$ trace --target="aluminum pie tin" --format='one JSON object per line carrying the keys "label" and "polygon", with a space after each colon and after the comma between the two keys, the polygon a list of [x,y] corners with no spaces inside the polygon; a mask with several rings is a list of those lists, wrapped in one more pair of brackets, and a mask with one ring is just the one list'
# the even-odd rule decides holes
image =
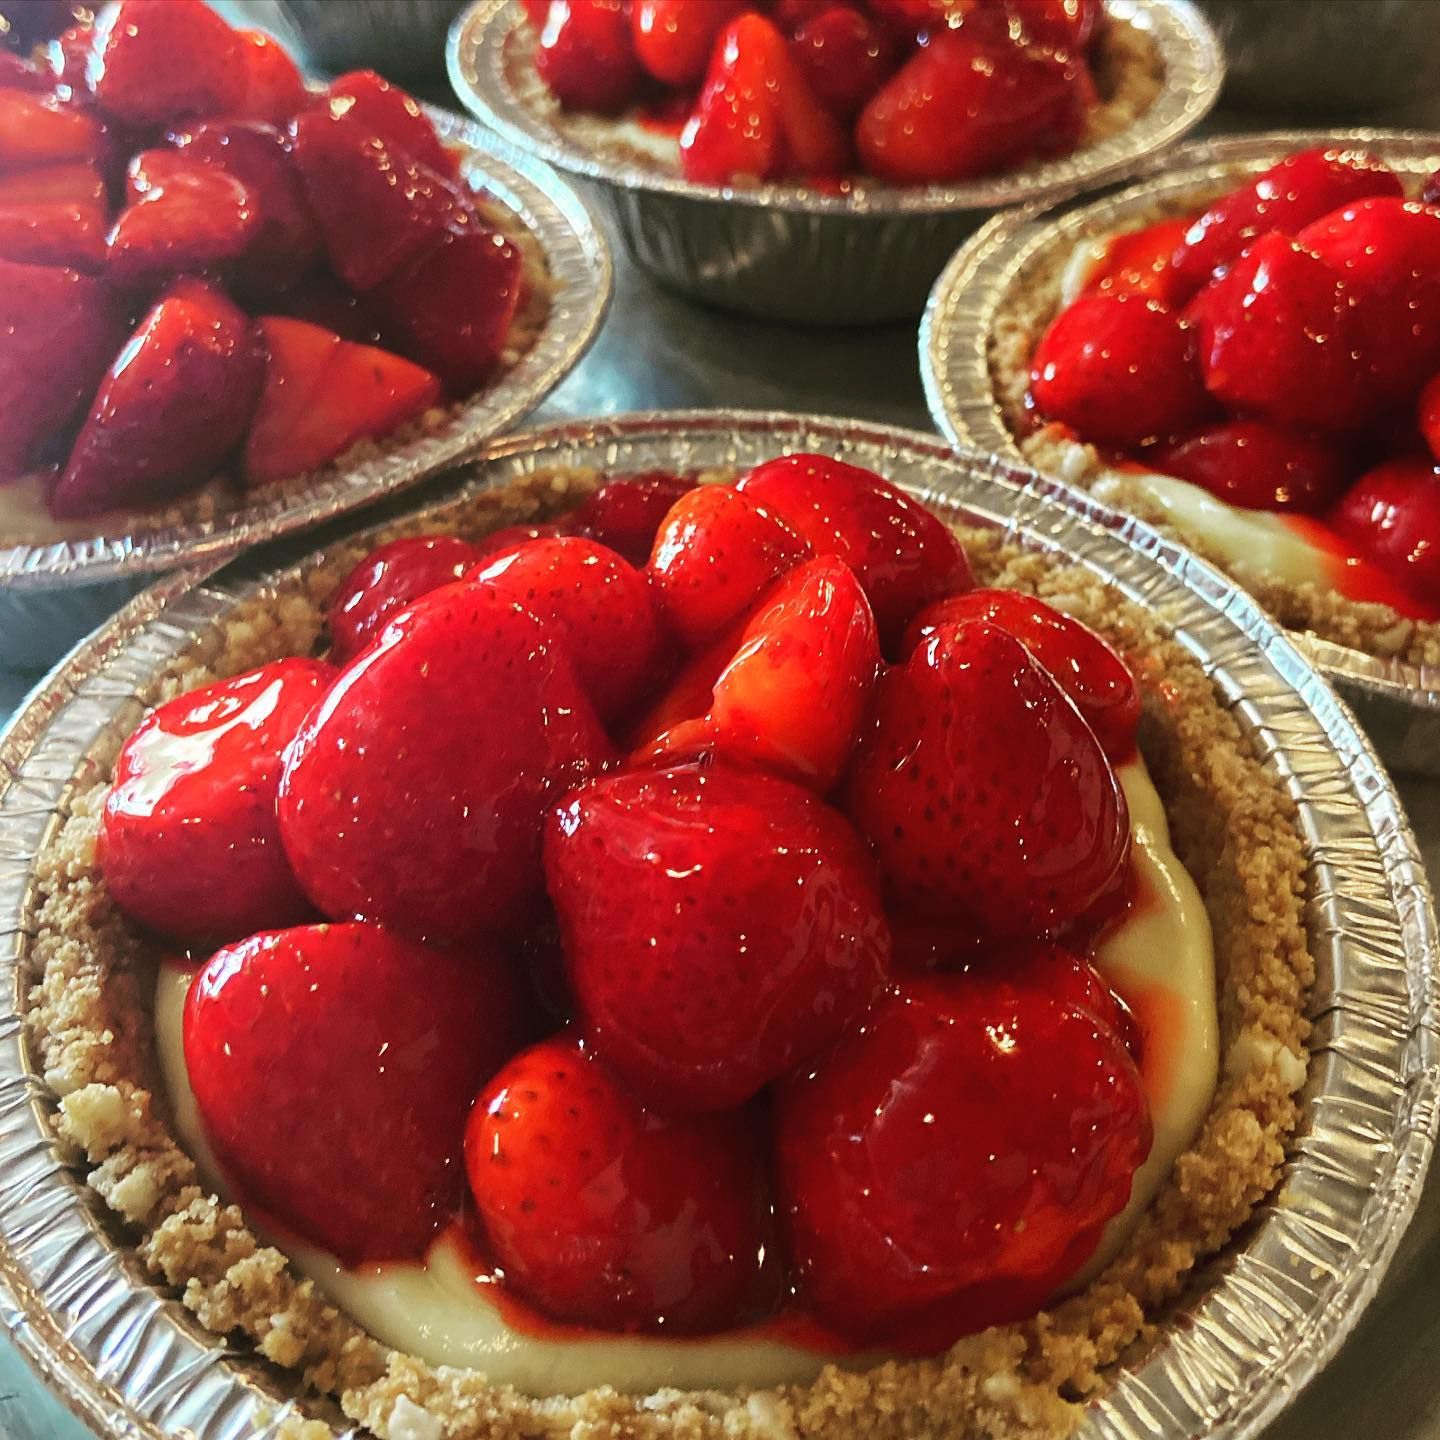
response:
{"label": "aluminum pie tin", "polygon": [[326,471],[304,492],[277,493],[204,521],[48,544],[0,546],[0,666],[44,668],[161,571],[208,560],[319,523],[433,475],[488,438],[512,426],[539,403],[580,360],[598,332],[611,296],[613,273],[608,246],[585,202],[548,167],[520,156],[505,162],[488,151],[488,135],[472,122],[448,111],[429,111],[443,140],[463,147],[462,176],[471,188],[511,213],[538,240],[555,291],[550,314],[530,350],[492,384],[455,410],[442,426],[342,469]]}
{"label": "aluminum pie tin", "polygon": [[[742,412],[672,412],[562,425],[494,441],[418,513],[432,517],[475,492],[557,466],[592,466],[609,471],[745,466],[786,450],[820,450],[878,468],[943,513],[991,522],[1020,542],[1079,562],[1162,620],[1201,661],[1265,760],[1294,796],[1311,866],[1310,935],[1317,966],[1311,1058],[1299,1129],[1279,1192],[1259,1210],[1243,1241],[1212,1267],[1153,1352],[1087,1411],[1086,1440],[1253,1436],[1322,1367],[1371,1299],[1416,1204],[1433,1146],[1440,1081],[1435,915],[1414,840],[1384,770],[1345,706],[1291,641],[1233,583],[1170,540],[1025,468],[914,432],[829,419]],[[0,737],[0,957],[6,998],[0,1020],[0,1318],[18,1349],[80,1418],[105,1437],[271,1438],[298,1406],[279,1376],[195,1327],[173,1293],[152,1286],[53,1139],[54,1099],[32,1067],[23,1034],[35,854],[57,832],[81,767],[91,776],[142,714],[141,696],[158,670],[183,651],[217,641],[225,618],[239,602],[298,576],[316,559],[313,536],[167,577],[142,594],[55,669]],[[326,541],[378,532],[374,513],[332,526]]]}
{"label": "aluminum pie tin", "polygon": [[[929,408],[940,430],[959,446],[975,446],[1015,460],[1022,454],[994,396],[987,351],[998,314],[1033,265],[1070,252],[1081,237],[1135,228],[1159,205],[1219,193],[1295,151],[1326,143],[1363,148],[1381,157],[1405,179],[1428,175],[1440,162],[1440,135],[1381,129],[1286,131],[1189,143],[1148,165],[1148,176],[1104,197],[1034,204],[993,219],[956,253],[935,286],[920,329],[920,365]],[[1298,631],[1289,637],[1346,693],[1390,765],[1410,772],[1440,776],[1440,669],[1385,659]]]}
{"label": "aluminum pie tin", "polygon": [[1165,65],[1165,83],[1151,107],[1126,130],[1052,162],[959,185],[900,188],[864,182],[846,197],[792,184],[730,187],[697,184],[647,165],[606,156],[566,135],[554,122],[555,106],[529,60],[534,39],[518,0],[476,0],[451,29],[447,59],[451,82],[464,105],[521,152],[539,156],[588,184],[635,261],[662,284],[710,304],[770,319],[815,324],[867,324],[918,316],[931,284],[958,243],[996,209],[1045,197],[1051,199],[1116,178],[1190,131],[1214,105],[1224,76],[1223,53],[1209,24],[1189,0],[1106,0],[1109,13],[1149,32]]}

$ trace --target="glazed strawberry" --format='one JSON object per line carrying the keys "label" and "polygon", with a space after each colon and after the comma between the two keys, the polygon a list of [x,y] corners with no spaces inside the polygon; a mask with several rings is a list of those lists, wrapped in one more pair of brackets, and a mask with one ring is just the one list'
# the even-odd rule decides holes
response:
{"label": "glazed strawberry", "polygon": [[479,388],[497,367],[524,288],[521,252],[504,236],[477,223],[460,233],[444,233],[412,262],[370,292],[375,309],[387,331],[409,356],[439,375],[452,395],[465,395]]}
{"label": "glazed strawberry", "polygon": [[636,566],[646,565],[659,528],[674,502],[695,486],[693,481],[664,472],[656,471],[609,481],[599,487],[567,517],[574,527],[614,550]]}
{"label": "glazed strawberry", "polygon": [[361,440],[382,438],[439,403],[442,391],[435,375],[394,354],[345,340],[324,328],[288,318],[267,315],[255,324],[256,340],[265,358],[262,388],[244,444],[239,473],[248,488],[308,472],[334,460]]}
{"label": "glazed strawberry", "polygon": [[863,737],[847,783],[845,807],[874,848],[890,897],[903,906],[992,938],[1052,933],[1081,914],[1122,876],[1129,848],[1128,810],[1108,759],[1072,702],[1018,640],[991,622],[973,621],[941,629],[878,683],[870,732]]}
{"label": "glazed strawberry", "polygon": [[1346,454],[1332,442],[1301,432],[1251,420],[1227,420],[1208,425],[1146,455],[1157,470],[1195,483],[1230,504],[1249,509],[1318,513],[1327,508],[1343,489],[1349,476]]}
{"label": "glazed strawberry", "polygon": [[856,1341],[936,1353],[962,1335],[1032,1313],[1089,1256],[1106,1221],[1121,1210],[1152,1139],[1146,1099],[1135,1064],[1118,1035],[1039,984],[984,980],[973,975],[906,979],[832,1055],[778,1090],[774,1118],[779,1198],[805,1302],[822,1320]]}
{"label": "glazed strawberry", "polygon": [[617,1332],[705,1333],[729,1329],[755,1317],[775,1297],[777,1268],[766,1177],[750,1117],[739,1113],[672,1119],[644,1108],[581,1043],[562,1033],[519,1054],[484,1087],[472,1112],[464,1141],[466,1165],[475,1206],[508,1286],[556,1319]]}
{"label": "glazed strawberry", "polygon": [[912,614],[930,601],[971,587],[969,564],[956,537],[935,516],[888,481],[870,471],[823,455],[791,454],[760,464],[737,482],[737,490],[789,524],[819,555],[836,554],[856,573],[871,604],[883,639],[898,638]]}
{"label": "glazed strawberry", "polygon": [[413,97],[372,70],[348,72],[332,82],[320,104],[334,111],[342,107],[369,133],[377,137],[392,154],[403,154],[411,160],[455,181],[459,174],[458,156],[440,140],[434,126]]}
{"label": "glazed strawberry", "polygon": [[52,80],[54,92],[61,100],[75,98],[88,103],[91,99],[91,80],[88,72],[92,49],[93,32],[91,27],[75,25],[65,30],[45,46],[44,62]]}
{"label": "glazed strawberry", "polygon": [[1008,21],[1017,21],[1029,39],[1036,44],[1083,54],[1090,48],[1106,16],[1101,0],[1004,0],[998,5],[982,2],[981,9],[995,9]]}
{"label": "glazed strawberry", "polygon": [[615,774],[576,791],[560,805],[545,834],[545,867],[549,893],[557,911],[577,1009],[600,1057],[617,1069],[642,1098],[670,1109],[715,1110],[737,1105],[836,1038],[869,1005],[881,986],[891,943],[870,860],[857,836],[839,815],[803,789],[778,778],[715,765]]}
{"label": "glazed strawberry", "polygon": [[1165,306],[1139,295],[1085,295],[1059,314],[1042,337],[1031,360],[1031,394],[1035,408],[1046,418],[1064,423],[1089,440],[1128,448],[1189,428],[1205,417],[1211,406],[1201,382],[1195,336],[1182,319]]}
{"label": "glazed strawberry", "polygon": [[123,335],[116,306],[103,282],[72,270],[21,264],[0,258],[0,392],[6,399],[0,410],[0,481],[25,473],[43,441],[70,423],[91,395]]}
{"label": "glazed strawberry", "polygon": [[656,605],[667,627],[685,649],[693,651],[719,638],[728,627],[749,611],[764,591],[781,575],[812,555],[811,547],[788,524],[729,486],[705,485],[693,489],[677,500],[657,535],[647,570]]}
{"label": "glazed strawberry", "polygon": [[184,157],[217,168],[241,183],[250,194],[259,222],[247,243],[238,278],[249,295],[268,295],[289,289],[314,268],[322,256],[324,244],[290,155],[288,139],[272,125],[258,121],[202,122],[175,137]]}
{"label": "glazed strawberry", "polygon": [[427,535],[394,540],[376,548],[350,572],[331,599],[328,612],[332,662],[345,665],[378,635],[386,620],[423,595],[457,580],[480,558],[478,548],[453,535]]}
{"label": "glazed strawberry", "polygon": [[817,99],[836,114],[847,118],[855,116],[878,89],[894,67],[894,50],[889,36],[876,22],[847,4],[832,4],[796,28],[790,45],[792,59]]}
{"label": "glazed strawberry", "polygon": [[1243,186],[1225,195],[1191,224],[1174,257],[1179,295],[1187,298],[1207,283],[1216,269],[1237,259],[1258,237],[1272,231],[1292,237],[1311,222],[1348,203],[1370,196],[1403,194],[1400,182],[1387,166],[1362,151],[1323,147],[1290,155]]}
{"label": "glazed strawberry", "polygon": [[372,924],[347,922],[259,934],[214,955],[192,982],[183,1014],[185,1063],[207,1137],[239,1192],[305,1241],[329,1251],[345,1264],[417,1258],[454,1213],[463,1194],[462,1144],[468,1108],[477,1089],[521,1043],[520,990],[503,954],[482,940],[452,951],[425,948]]}
{"label": "glazed strawberry", "polygon": [[261,230],[261,212],[251,191],[237,177],[175,150],[149,150],[134,156],[127,170],[127,187],[130,203],[118,214],[107,240],[107,269],[116,280],[126,284],[204,268],[240,257]]}
{"label": "glazed strawberry", "polygon": [[935,32],[926,46],[916,51],[870,100],[859,117],[855,142],[865,171],[896,184],[949,183],[993,172],[1033,157],[1073,147],[1079,137],[1090,90],[1083,62],[1066,53],[1025,46],[1010,40],[978,40],[962,29]]}
{"label": "glazed strawberry", "polygon": [[589,535],[582,527],[572,525],[567,517],[558,521],[505,527],[477,539],[473,544],[477,562],[486,557],[498,555],[530,541],[574,535]]}
{"label": "glazed strawberry", "polygon": [[104,180],[92,164],[78,163],[0,176],[0,256],[10,260],[96,271],[104,265],[107,204]]}
{"label": "glazed strawberry", "polygon": [[618,0],[552,0],[535,54],[536,70],[563,106],[614,114],[626,108],[636,97],[642,78],[626,7]]}
{"label": "glazed strawberry", "polygon": [[1408,592],[1431,604],[1440,603],[1440,472],[1428,457],[1397,459],[1378,466],[1360,478],[1339,500],[1329,516],[1331,526],[1390,578]]}
{"label": "glazed strawberry", "polygon": [[281,126],[309,103],[310,98],[299,70],[282,45],[272,36],[261,30],[243,29],[237,31],[240,65],[245,77],[244,91],[235,113],[246,120]]}
{"label": "glazed strawberry", "polygon": [[1374,410],[1374,390],[1353,294],[1336,270],[1280,233],[1263,235],[1244,255],[1194,299],[1186,313],[1197,334],[1202,376],[1209,392],[1228,407],[1281,426],[1331,431],[1351,429],[1364,422]]}
{"label": "glazed strawberry", "polygon": [[165,125],[183,117],[237,113],[245,98],[248,84],[246,48],[235,31],[202,0],[122,0],[102,11],[94,33],[90,72],[96,102],[109,117],[135,128]]}
{"label": "glazed strawberry", "polygon": [[1319,220],[1302,230],[1299,241],[1337,271],[1358,302],[1365,349],[1382,399],[1407,403],[1440,363],[1440,213],[1390,197],[1359,201]]}
{"label": "glazed strawberry", "polygon": [[93,164],[101,158],[104,142],[102,126],[94,114],[77,105],[66,104],[51,96],[30,94],[14,89],[0,89],[0,173],[78,163]]}
{"label": "glazed strawberry", "polygon": [[1185,219],[1165,220],[1113,239],[1106,246],[1103,260],[1093,269],[1085,284],[1083,293],[1112,294],[1137,294],[1170,306],[1182,304],[1192,292],[1178,284],[1179,271],[1171,264],[1171,259],[1189,224]]}
{"label": "glazed strawberry", "polygon": [[265,366],[246,317],[220,291],[201,281],[183,276],[162,295],[110,366],[50,499],[50,512],[57,518],[73,518],[125,507],[152,504],[212,479],[245,433],[259,393]]}
{"label": "glazed strawberry", "polygon": [[297,886],[280,842],[275,808],[283,751],[338,673],[331,665],[306,659],[285,659],[183,695],[153,710],[122,747],[102,819],[99,854],[107,888],[124,914],[184,946],[213,945],[307,920],[314,913]]}
{"label": "glazed strawberry", "polygon": [[979,589],[935,602],[917,615],[906,632],[904,653],[908,655],[943,628],[969,620],[983,620],[998,626],[1020,641],[1073,702],[1111,760],[1117,763],[1132,757],[1142,700],[1135,679],[1123,660],[1100,635],[1036,598],[1013,590]]}
{"label": "glazed strawberry", "polygon": [[46,93],[52,90],[53,77],[26,59],[8,50],[0,49],[0,89],[11,89],[39,93]]}
{"label": "glazed strawberry", "polygon": [[705,757],[766,769],[824,792],[833,785],[851,754],[881,659],[872,612],[852,571],[829,555],[795,566],[767,593],[741,625],[699,655],[678,676],[671,690],[635,728],[635,760],[672,763]]}
{"label": "glazed strawberry", "polygon": [[980,9],[980,0],[865,0],[866,8],[899,40],[911,45],[923,36],[927,38],[930,32],[973,22]]}
{"label": "glazed strawberry", "polygon": [[381,140],[369,133],[359,113],[322,106],[306,112],[294,124],[293,154],[312,210],[316,217],[333,267],[339,278],[352,288],[367,291],[398,272],[444,233],[466,230],[475,222],[469,201],[445,177],[401,155],[393,154]]}
{"label": "glazed strawberry", "polygon": [[745,7],[744,0],[709,0],[705,5],[695,5],[689,0],[637,0],[630,9],[635,53],[640,63],[654,79],[672,87],[690,87],[698,84],[704,76],[716,36]]}
{"label": "glazed strawberry", "polygon": [[1436,375],[1422,390],[1417,408],[1417,421],[1420,432],[1433,457],[1440,463],[1440,375]]}
{"label": "glazed strawberry", "polygon": [[390,620],[375,643],[345,670],[326,703],[302,729],[287,756],[279,803],[282,838],[303,889],[323,912],[335,917],[364,916],[438,943],[504,931],[524,923],[541,894],[540,825],[550,805],[610,758],[609,746],[563,646],[546,635],[543,625],[485,585],[458,584],[433,592]]}

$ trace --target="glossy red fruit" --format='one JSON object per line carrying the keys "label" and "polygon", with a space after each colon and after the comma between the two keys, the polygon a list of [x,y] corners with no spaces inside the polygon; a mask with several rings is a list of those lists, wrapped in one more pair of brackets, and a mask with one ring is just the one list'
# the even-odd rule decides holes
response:
{"label": "glossy red fruit", "polygon": [[578,1010],[600,1056],[619,1071],[642,1098],[672,1110],[714,1110],[735,1106],[839,1036],[868,1006],[881,986],[891,942],[871,863],[859,839],[839,815],[803,789],[777,778],[718,766],[616,774],[576,791],[560,805],[545,834],[545,866]]}
{"label": "glossy red fruit", "polygon": [[1280,233],[1263,235],[1245,254],[1195,298],[1186,313],[1197,335],[1201,370],[1207,390],[1229,408],[1282,426],[1330,432],[1356,428],[1374,412],[1374,388],[1354,294],[1336,270]]}
{"label": "glossy red fruit", "polygon": [[790,570],[763,598],[745,621],[686,666],[666,694],[636,728],[633,760],[643,763],[712,759],[771,771],[823,793],[835,783],[852,753],[881,661],[872,613],[852,572],[832,555],[808,561]]}
{"label": "glossy red fruit", "polygon": [[358,344],[384,347],[388,342],[373,304],[373,292],[362,296],[341,284],[323,264],[294,286],[271,299],[268,308],[276,315],[322,327]]}
{"label": "glossy red fruit", "polygon": [[127,192],[130,203],[118,215],[107,239],[107,270],[119,282],[130,283],[204,268],[238,258],[261,231],[261,213],[254,194],[236,176],[171,149],[142,151],[132,159],[127,171]]}
{"label": "glossy red fruit", "polygon": [[152,504],[209,481],[219,472],[245,433],[256,404],[264,374],[264,362],[246,316],[212,285],[183,276],[160,297],[110,366],[49,501],[55,518],[76,518],[119,508]]}
{"label": "glossy red fruit", "polygon": [[77,105],[64,103],[51,96],[32,94],[13,89],[0,89],[0,174],[75,163],[95,164],[101,159],[104,142],[102,125],[93,113]]}
{"label": "glossy red fruit", "polygon": [[256,322],[255,333],[264,358],[263,383],[241,457],[241,478],[248,488],[308,472],[330,462],[362,440],[382,438],[441,402],[441,388],[435,375],[394,354],[344,340],[325,328],[285,317],[267,316]]}
{"label": "glossy red fruit", "polygon": [[609,481],[597,488],[568,517],[570,524],[612,549],[637,566],[646,565],[660,525],[674,503],[694,486],[693,480],[657,471]]}
{"label": "glossy red fruit", "polygon": [[856,116],[894,68],[895,50],[889,35],[878,24],[848,4],[833,4],[801,23],[794,33],[790,44],[791,56],[817,100],[840,116],[847,118]]}
{"label": "glossy red fruit", "polygon": [[106,799],[100,836],[100,860],[108,892],[126,915],[183,946],[215,945],[261,931],[299,923],[314,914],[295,881],[281,845],[275,808],[284,749],[339,672],[321,661],[285,659],[180,696],[153,710],[125,743],[118,757],[114,784]]}
{"label": "glossy red fruit", "polygon": [[253,29],[241,29],[236,32],[240,48],[240,62],[245,78],[244,92],[236,113],[245,120],[281,126],[309,103],[310,98],[299,69],[279,41],[264,31]]}
{"label": "glossy red fruit", "polygon": [[1031,394],[1036,410],[1047,419],[1065,423],[1086,440],[1128,449],[1191,427],[1203,419],[1212,406],[1201,383],[1195,336],[1182,319],[1168,308],[1140,295],[1084,295],[1057,316],[1040,340],[1031,361]]}
{"label": "glossy red fruit", "polygon": [[911,616],[928,602],[969,588],[973,584],[968,562],[957,538],[935,515],[876,473],[820,454],[790,454],[761,464],[739,479],[736,489],[787,523],[820,555],[835,554],[856,573],[871,604],[883,640],[897,639]]}
{"label": "glossy red fruit", "polygon": [[458,156],[440,140],[433,124],[413,97],[372,70],[358,70],[342,75],[329,86],[320,104],[335,112],[346,112],[365,129],[380,140],[391,153],[400,154],[452,180],[459,178]]}
{"label": "glossy red fruit", "polygon": [[0,89],[45,93],[51,91],[54,77],[48,70],[43,70],[29,60],[9,50],[0,50]]}
{"label": "glossy red fruit", "polygon": [[774,580],[812,555],[811,546],[782,520],[729,486],[707,485],[692,489],[677,500],[658,532],[647,569],[655,602],[669,632],[691,652],[719,638],[728,627],[749,611]]}
{"label": "glossy red fruit", "polygon": [[1152,1139],[1141,1076],[1116,1033],[1039,985],[966,976],[907,979],[878,1005],[864,1026],[810,1072],[780,1087],[775,1108],[777,1187],[804,1301],[822,1320],[857,1341],[937,1353],[963,1334],[1031,1314],[1088,1256],[1107,1220],[1122,1209]]}
{"label": "glossy red fruit", "polygon": [[444,233],[416,259],[375,288],[370,296],[383,326],[408,355],[438,375],[453,396],[468,395],[490,378],[499,362],[524,288],[521,253],[505,236],[478,223],[460,233]]}
{"label": "glossy red fruit", "polygon": [[512,929],[524,923],[541,892],[540,827],[550,805],[611,757],[609,746],[563,646],[546,635],[542,624],[486,586],[461,583],[433,592],[389,620],[375,643],[351,664],[289,750],[278,804],[283,841],[304,890],[323,912],[337,918],[358,914],[437,943]]}
{"label": "glossy red fruit", "polygon": [[1133,232],[1117,236],[1106,245],[1104,259],[1092,270],[1082,293],[1139,295],[1173,307],[1182,304],[1194,290],[1179,283],[1179,273],[1171,263],[1174,251],[1189,225],[1183,218],[1161,221]]}
{"label": "glossy red fruit", "polygon": [[906,632],[904,652],[907,656],[945,626],[978,619],[997,625],[1022,643],[1072,701],[1095,734],[1109,758],[1118,763],[1132,756],[1142,703],[1139,688],[1126,663],[1099,634],[1036,598],[1013,590],[979,589],[933,603],[917,615]]}
{"label": "glossy red fruit", "polygon": [[123,333],[118,322],[118,310],[103,282],[72,270],[16,263],[0,258],[0,395],[0,480],[24,474],[37,449],[54,432],[67,426],[92,394]]}
{"label": "glossy red fruit", "polygon": [[1102,0],[1004,0],[996,7],[1006,19],[1018,22],[1028,38],[1036,44],[1083,55],[1089,50],[1105,19]]}
{"label": "glossy red fruit", "polygon": [[88,73],[92,51],[93,29],[89,26],[74,25],[66,29],[45,45],[44,64],[53,83],[43,88],[52,88],[60,99],[78,99],[87,104],[92,100],[90,79]]}
{"label": "glossy red fruit", "polygon": [[1420,432],[1432,455],[1440,463],[1440,375],[1436,375],[1422,390],[1417,407],[1417,421]]}
{"label": "glossy red fruit", "polygon": [[654,682],[660,669],[662,642],[646,576],[613,551],[585,537],[562,537],[529,541],[510,550],[488,555],[469,574],[474,583],[488,586],[541,621],[545,633],[568,651],[581,685],[602,719],[610,720],[626,711]]}
{"label": "glossy red fruit", "polygon": [[1258,421],[1228,420],[1210,424],[1148,454],[1146,458],[1157,470],[1195,483],[1228,503],[1248,509],[1318,513],[1327,508],[1344,487],[1350,473],[1345,452],[1332,441]]}
{"label": "glossy red fruit", "polygon": [[697,6],[692,0],[636,0],[631,9],[631,21],[636,57],[650,76],[667,86],[684,88],[698,85],[705,73],[716,37],[725,26],[745,8],[744,0],[709,0]]}
{"label": "glossy red fruit", "polygon": [[535,54],[536,71],[564,107],[607,114],[618,113],[635,100],[642,78],[626,7],[618,0],[552,0]]}
{"label": "glossy red fruit", "polygon": [[76,268],[94,273],[104,265],[107,212],[106,185],[98,170],[90,164],[81,162],[0,176],[0,257],[17,262]]}
{"label": "glossy red fruit", "polygon": [[208,1140],[242,1194],[308,1242],[349,1264],[418,1258],[459,1205],[463,1192],[462,1146],[468,1108],[479,1086],[516,1050],[522,1038],[520,988],[501,951],[480,940],[453,951],[429,949],[371,924],[315,925],[257,935],[212,956],[191,985],[184,1011],[184,1059]]}
{"label": "glossy red fruit", "polygon": [[556,538],[569,535],[584,535],[588,533],[581,527],[574,526],[563,520],[505,527],[479,538],[473,542],[477,560],[511,550],[524,543],[534,540]]}
{"label": "glossy red fruit", "polygon": [[1178,289],[1185,298],[1204,287],[1216,269],[1237,259],[1258,237],[1272,231],[1294,238],[1304,226],[1341,206],[1368,196],[1403,194],[1400,182],[1386,165],[1363,151],[1324,146],[1289,156],[1244,185],[1226,194],[1193,222],[1173,255]]}
{"label": "glossy red fruit", "polygon": [[377,547],[349,573],[332,598],[327,612],[333,663],[345,665],[378,635],[386,620],[423,595],[459,579],[478,560],[480,553],[476,546],[452,535],[430,535],[398,539]]}
{"label": "glossy red fruit", "polygon": [[1010,40],[977,40],[963,29],[937,31],[926,46],[916,51],[870,100],[859,117],[855,140],[864,171],[897,184],[949,183],[1011,167],[1031,157],[1070,149],[1077,142],[1092,91],[1083,61],[1066,53],[1025,46]]}
{"label": "glossy red fruit", "polygon": [[1052,933],[1082,913],[1114,884],[1129,855],[1128,810],[1110,763],[1072,702],[1018,640],[991,622],[974,621],[941,629],[878,683],[870,732],[862,738],[846,788],[845,807],[874,848],[888,892],[894,902],[992,938]]}
{"label": "glossy red fruit", "polygon": [[1339,500],[1329,516],[1332,527],[1356,546],[1360,553],[1405,590],[1430,604],[1440,604],[1440,472],[1430,459],[1408,457],[1381,464],[1360,478]]}
{"label": "glossy red fruit", "polygon": [[247,50],[236,31],[202,0],[123,0],[102,10],[94,34],[90,76],[96,103],[109,117],[134,128],[161,127],[183,117],[237,113],[245,98],[248,85]]}
{"label": "glossy red fruit", "polygon": [[1378,394],[1384,401],[1407,402],[1440,364],[1440,213],[1394,198],[1376,198],[1353,203],[1303,229],[1299,241],[1337,271],[1359,302],[1359,319]]}
{"label": "glossy red fruit", "polygon": [[675,1119],[645,1108],[577,1041],[564,1033],[539,1043],[512,1060],[481,1092],[470,1117],[464,1149],[471,1193],[495,1257],[515,1291],[556,1319],[621,1333],[703,1334],[731,1329],[756,1316],[775,1295],[777,1266],[767,1182],[751,1118],[741,1113]]}

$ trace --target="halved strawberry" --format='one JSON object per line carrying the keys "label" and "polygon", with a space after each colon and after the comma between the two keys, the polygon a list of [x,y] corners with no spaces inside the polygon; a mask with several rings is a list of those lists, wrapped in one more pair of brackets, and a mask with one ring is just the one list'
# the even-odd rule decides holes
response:
{"label": "halved strawberry", "polygon": [[257,340],[266,358],[262,390],[246,440],[241,465],[243,483],[252,487],[319,468],[362,439],[379,439],[440,401],[440,386],[434,375],[391,353],[344,340],[322,327],[278,316],[266,316],[256,323]]}
{"label": "halved strawberry", "polygon": [[635,99],[642,77],[626,7],[618,0],[551,0],[534,58],[537,72],[564,107],[607,114],[622,111]]}
{"label": "halved strawberry", "polygon": [[693,480],[657,471],[609,481],[598,488],[567,517],[570,524],[622,555],[634,565],[645,566],[659,527],[673,504],[695,485]]}
{"label": "halved strawberry", "polygon": [[104,263],[107,212],[106,189],[103,178],[93,165],[77,163],[0,176],[0,256],[16,261],[72,267],[88,271],[99,269]]}
{"label": "halved strawberry", "polygon": [[818,101],[845,119],[856,116],[894,68],[895,48],[888,33],[860,11],[847,4],[833,4],[805,20],[795,30],[789,46],[793,59]]}
{"label": "halved strawberry", "polygon": [[667,86],[686,88],[696,86],[705,74],[716,36],[745,7],[744,0],[707,0],[707,4],[697,5],[691,0],[637,0],[630,11],[636,57],[652,77]]}
{"label": "halved strawberry", "polygon": [[264,366],[247,318],[214,286],[183,276],[162,295],[110,366],[51,497],[50,510],[58,518],[72,518],[130,506],[153,504],[213,479],[243,435],[260,390]]}
{"label": "halved strawberry", "polygon": [[52,96],[30,94],[14,89],[0,89],[0,173],[78,163],[95,164],[101,159],[105,133],[98,119],[92,112],[77,105],[64,103]]}
{"label": "halved strawberry", "polygon": [[310,98],[299,69],[279,41],[264,31],[253,29],[242,29],[236,32],[240,47],[240,61],[245,77],[245,89],[235,113],[245,119],[281,126],[309,103]]}
{"label": "halved strawberry", "polygon": [[452,180],[459,179],[458,155],[441,141],[433,124],[413,97],[372,70],[347,72],[331,83],[319,104],[336,113],[348,113],[371,134],[377,137],[392,153],[400,154]]}
{"label": "halved strawberry", "polygon": [[1179,273],[1172,264],[1172,258],[1189,225],[1183,218],[1157,222],[1134,232],[1117,236],[1106,245],[1103,260],[1091,271],[1082,293],[1115,294],[1137,294],[1167,305],[1183,304],[1192,292],[1183,288],[1179,281]]}
{"label": "halved strawberry", "polygon": [[1440,604],[1440,470],[1431,456],[1402,458],[1379,465],[1361,477],[1337,502],[1329,516],[1331,527],[1355,545],[1361,554],[1401,587],[1430,604]]}

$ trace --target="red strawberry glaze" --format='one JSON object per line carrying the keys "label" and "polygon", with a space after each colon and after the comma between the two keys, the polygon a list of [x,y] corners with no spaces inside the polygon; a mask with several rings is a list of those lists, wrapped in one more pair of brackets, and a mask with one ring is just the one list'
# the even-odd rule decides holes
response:
{"label": "red strawberry glaze", "polygon": [[1339,593],[1356,602],[1384,604],[1410,619],[1425,621],[1440,621],[1440,605],[1426,600],[1401,586],[1374,563],[1357,553],[1356,548],[1323,522],[1309,516],[1291,514],[1281,517],[1283,524],[1323,554],[1327,582]]}

